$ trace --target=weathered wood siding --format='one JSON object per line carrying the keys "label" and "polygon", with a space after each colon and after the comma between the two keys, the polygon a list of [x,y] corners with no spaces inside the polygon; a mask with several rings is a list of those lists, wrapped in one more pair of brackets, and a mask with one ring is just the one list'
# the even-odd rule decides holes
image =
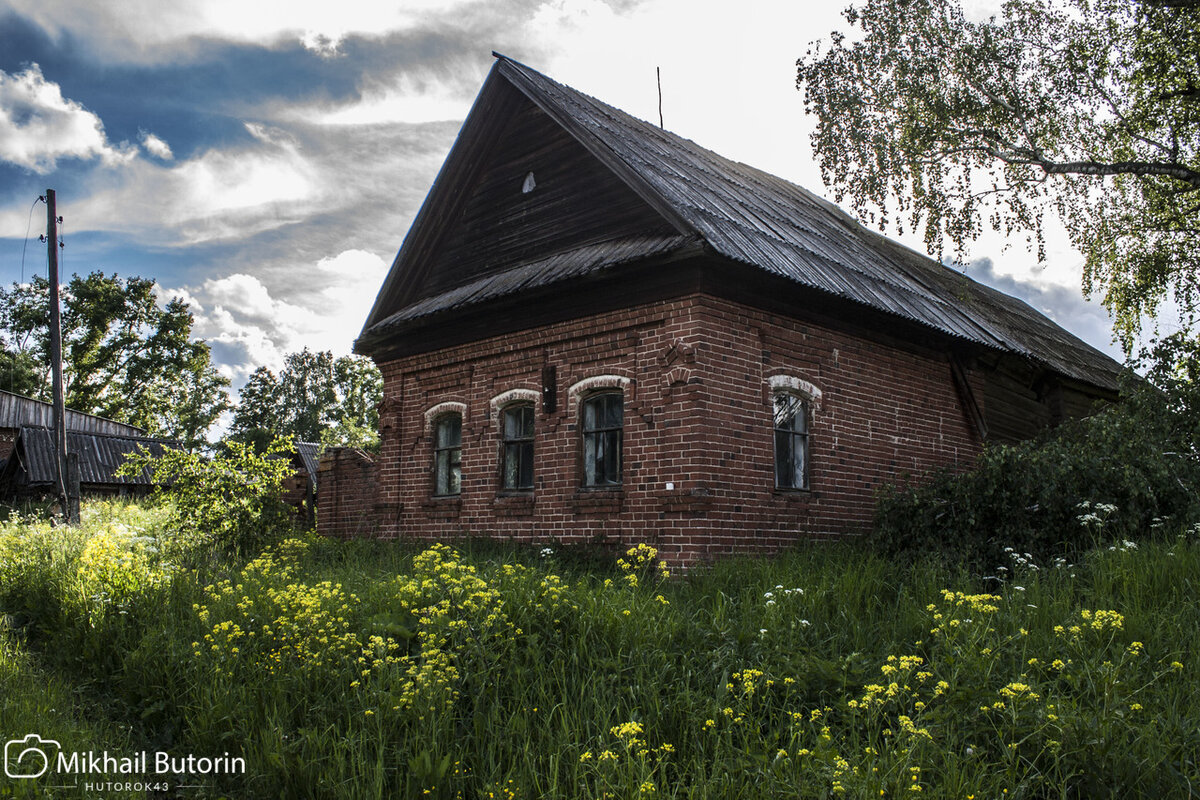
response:
{"label": "weathered wood siding", "polygon": [[[472,279],[579,246],[636,235],[653,234],[671,235],[675,231],[610,171],[531,102],[524,100],[513,114],[509,124],[494,143],[481,173],[466,191],[457,220],[447,228],[427,268],[430,279],[422,293],[435,293],[459,286]],[[531,191],[524,191],[526,177],[532,172],[534,185]]]}

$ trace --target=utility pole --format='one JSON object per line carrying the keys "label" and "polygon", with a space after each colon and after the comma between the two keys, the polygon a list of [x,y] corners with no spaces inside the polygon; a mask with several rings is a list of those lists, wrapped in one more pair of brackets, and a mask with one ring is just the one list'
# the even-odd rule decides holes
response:
{"label": "utility pole", "polygon": [[55,190],[47,189],[45,195],[48,219],[47,228],[47,241],[49,264],[49,323],[50,355],[52,371],[53,415],[54,436],[56,451],[55,459],[58,495],[65,521],[70,525],[79,522],[78,505],[78,490],[71,493],[70,489],[78,480],[78,476],[69,474],[66,446],[65,409],[62,367],[62,341],[60,309],[58,224],[60,220],[57,215]]}

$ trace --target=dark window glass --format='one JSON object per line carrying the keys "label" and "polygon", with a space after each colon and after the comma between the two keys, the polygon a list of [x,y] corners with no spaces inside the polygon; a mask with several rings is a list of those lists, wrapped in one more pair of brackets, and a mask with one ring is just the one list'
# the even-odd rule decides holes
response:
{"label": "dark window glass", "polygon": [[583,459],[584,487],[618,486],[622,481],[623,397],[621,393],[614,392],[594,395],[584,400],[582,425],[583,437]]}
{"label": "dark window glass", "polygon": [[534,418],[534,408],[531,403],[506,407],[502,412],[502,488],[509,490],[525,490],[533,488]]}
{"label": "dark window glass", "polygon": [[436,420],[434,428],[434,495],[439,496],[448,496],[461,494],[461,444],[462,422],[461,415],[455,413],[441,416]]}
{"label": "dark window glass", "polygon": [[806,403],[799,397],[789,394],[776,394],[774,402],[774,439],[776,484],[777,488],[808,489],[808,412]]}

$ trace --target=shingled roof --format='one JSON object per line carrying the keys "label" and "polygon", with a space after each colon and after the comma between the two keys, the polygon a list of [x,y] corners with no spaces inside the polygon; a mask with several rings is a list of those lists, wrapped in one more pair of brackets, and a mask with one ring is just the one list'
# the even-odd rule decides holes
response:
{"label": "shingled roof", "polygon": [[[392,333],[429,316],[556,284],[642,259],[697,247],[825,294],[913,322],[950,337],[1030,360],[1060,375],[1113,391],[1122,366],[1023,302],[978,283],[960,273],[868,229],[834,205],[793,183],[724,157],[561,84],[513,60],[497,55],[497,60],[378,297],[355,348],[366,353]],[[628,236],[580,246],[486,274],[447,289],[412,293],[412,251],[431,241],[457,188],[450,186],[464,161],[478,157],[486,106],[508,85],[515,88],[575,139],[657,213],[672,231]]]}

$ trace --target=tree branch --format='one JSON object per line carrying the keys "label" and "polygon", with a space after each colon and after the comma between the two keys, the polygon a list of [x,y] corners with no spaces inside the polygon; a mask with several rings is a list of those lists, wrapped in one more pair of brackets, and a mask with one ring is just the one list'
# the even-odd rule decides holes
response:
{"label": "tree branch", "polygon": [[1196,188],[1200,188],[1200,173],[1181,164],[1164,162],[1126,161],[1115,162],[1083,161],[1059,162],[1037,157],[1022,148],[1005,149],[982,143],[979,148],[1007,164],[1035,166],[1050,174],[1071,174],[1097,176],[1124,175],[1172,177]]}

